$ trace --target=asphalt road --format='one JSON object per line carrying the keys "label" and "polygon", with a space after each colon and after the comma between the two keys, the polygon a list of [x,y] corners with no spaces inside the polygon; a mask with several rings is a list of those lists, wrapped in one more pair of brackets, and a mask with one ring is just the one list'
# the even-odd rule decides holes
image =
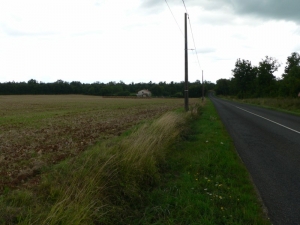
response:
{"label": "asphalt road", "polygon": [[237,151],[248,170],[259,193],[264,204],[268,211],[268,215],[271,221],[275,225],[300,225],[300,117],[266,109],[223,100],[214,97],[210,97],[215,106],[224,124],[231,136],[234,142]]}

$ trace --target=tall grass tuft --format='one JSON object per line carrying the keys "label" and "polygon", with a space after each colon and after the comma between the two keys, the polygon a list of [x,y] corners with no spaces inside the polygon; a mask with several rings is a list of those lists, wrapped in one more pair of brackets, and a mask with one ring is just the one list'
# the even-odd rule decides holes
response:
{"label": "tall grass tuft", "polygon": [[[164,115],[155,121],[147,123],[134,130],[127,136],[120,137],[100,143],[93,147],[76,158],[65,161],[45,171],[41,184],[34,192],[34,194],[27,194],[25,198],[27,203],[29,197],[32,203],[22,206],[22,201],[17,204],[12,204],[6,198],[0,199],[0,213],[4,214],[4,224],[63,224],[67,225],[86,224],[122,224],[122,220],[135,216],[134,205],[138,202],[143,202],[142,190],[148,190],[155,186],[160,180],[159,169],[161,163],[164,162],[169,145],[173,143],[179,135],[187,118],[181,113],[170,112]],[[18,209],[16,214],[12,214],[13,210],[8,211],[3,209],[3,205]],[[9,195],[12,199],[15,193],[13,190]]]}

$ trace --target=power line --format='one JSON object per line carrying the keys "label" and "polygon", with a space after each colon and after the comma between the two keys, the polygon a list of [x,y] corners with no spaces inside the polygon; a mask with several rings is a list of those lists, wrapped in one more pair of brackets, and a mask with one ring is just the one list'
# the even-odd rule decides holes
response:
{"label": "power line", "polygon": [[184,0],[182,0],[184,6],[187,14],[188,14],[186,6]]}
{"label": "power line", "polygon": [[197,52],[197,48],[196,47],[193,33],[191,24],[188,12],[185,4],[184,0],[182,0],[183,4],[185,8],[186,12],[188,15],[189,24],[192,36],[192,40],[193,40],[194,47],[196,54],[197,60],[199,67],[200,68],[201,68]]}
{"label": "power line", "polygon": [[189,16],[188,17],[189,23],[191,31],[193,43],[194,43],[194,47],[196,52],[196,55],[199,67],[201,68],[198,56],[197,52],[197,48],[196,47],[193,33],[191,24]]}
{"label": "power line", "polygon": [[[197,60],[199,67],[200,68],[201,68],[198,56],[197,49],[195,43],[194,37],[191,24],[190,20],[189,15],[188,15],[189,25],[191,30],[192,38],[194,46],[194,49],[196,54]],[[166,3],[173,17],[173,18],[175,21],[179,29],[183,36],[183,33],[173,13],[167,1],[168,0],[165,0]],[[184,0],[182,0],[186,13],[189,14],[188,13]]]}
{"label": "power line", "polygon": [[173,18],[175,21],[182,35],[183,35],[183,33],[174,15],[167,1],[168,0],[165,0],[166,3],[173,17]]}

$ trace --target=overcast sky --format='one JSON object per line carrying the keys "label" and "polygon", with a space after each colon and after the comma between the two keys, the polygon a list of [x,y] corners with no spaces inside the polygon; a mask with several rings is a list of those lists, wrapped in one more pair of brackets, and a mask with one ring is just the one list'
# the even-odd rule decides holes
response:
{"label": "overcast sky", "polygon": [[[182,33],[184,29],[184,16],[185,10],[182,0],[171,0],[167,1],[179,25],[177,25],[167,5],[165,0],[8,0],[0,0],[0,82],[14,81],[18,82],[33,79],[44,82],[53,82],[59,79],[70,82],[77,81],[84,83],[120,81],[127,83],[171,81],[179,82],[184,80],[184,37]],[[221,78],[228,78],[233,77],[231,71],[238,58],[250,60],[254,66],[267,55],[275,58],[283,64],[275,76],[280,77],[284,69],[287,57],[293,52],[300,52],[300,0],[293,0],[185,0],[185,4],[189,15],[200,65],[198,63],[195,51],[189,50],[189,81],[201,80],[201,70],[204,70],[204,79],[213,82]],[[194,49],[190,27],[188,27],[188,44],[190,49]]]}

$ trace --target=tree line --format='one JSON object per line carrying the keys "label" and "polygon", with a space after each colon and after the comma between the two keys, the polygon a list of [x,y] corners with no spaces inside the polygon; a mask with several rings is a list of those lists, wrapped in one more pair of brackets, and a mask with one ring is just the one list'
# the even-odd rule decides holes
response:
{"label": "tree line", "polygon": [[273,72],[276,72],[281,65],[275,58],[267,56],[259,62],[259,66],[252,65],[251,61],[238,58],[232,71],[233,78],[229,79],[221,79],[217,80],[215,90],[217,95],[232,95],[241,98],[273,97],[296,97],[300,91],[300,57],[299,53],[293,52],[289,57],[288,55],[284,72],[281,77],[276,79]]}
{"label": "tree line", "polygon": [[[134,83],[126,84],[122,81],[118,82],[112,82],[106,83],[96,82],[91,84],[83,83],[76,81],[68,82],[61,80],[51,83],[38,82],[37,80],[31,79],[27,82],[10,82],[0,83],[0,95],[22,95],[26,94],[33,95],[43,94],[47,95],[60,94],[82,94],[86,95],[109,96],[136,96],[137,92],[143,89],[147,89],[151,91],[152,96],[177,97],[184,97],[184,82],[175,82],[165,83],[167,82],[152,83],[151,81],[148,83]],[[202,97],[202,84],[198,79],[197,81],[189,83],[189,97]],[[208,90],[214,89],[215,84],[207,81],[204,82],[205,92]]]}

